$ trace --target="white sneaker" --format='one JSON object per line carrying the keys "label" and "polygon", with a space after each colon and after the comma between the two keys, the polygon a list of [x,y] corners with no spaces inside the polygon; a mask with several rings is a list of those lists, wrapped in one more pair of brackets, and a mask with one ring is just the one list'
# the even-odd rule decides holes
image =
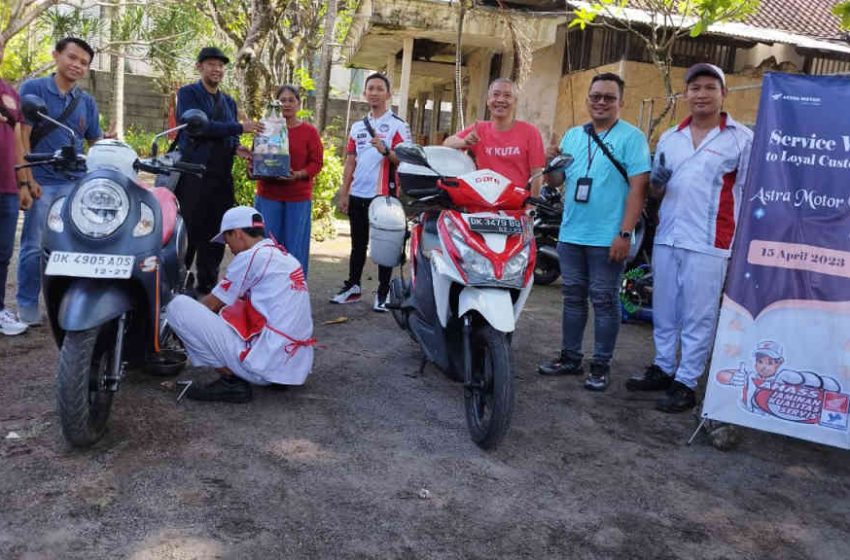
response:
{"label": "white sneaker", "polygon": [[389,298],[389,293],[383,301],[380,300],[377,292],[375,292],[374,297],[373,303],[372,310],[376,312],[386,313],[388,310],[386,304]]}
{"label": "white sneaker", "polygon": [[21,334],[27,330],[28,326],[27,324],[20,321],[13,311],[5,308],[0,311],[0,332],[8,336],[12,336]]}
{"label": "white sneaker", "polygon": [[361,299],[362,292],[360,286],[356,284],[350,284],[347,280],[340,291],[335,296],[330,299],[330,303],[345,304],[359,302]]}

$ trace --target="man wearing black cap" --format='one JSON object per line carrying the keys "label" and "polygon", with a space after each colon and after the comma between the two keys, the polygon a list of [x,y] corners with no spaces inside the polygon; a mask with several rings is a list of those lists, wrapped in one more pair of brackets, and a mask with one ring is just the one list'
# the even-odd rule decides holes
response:
{"label": "man wearing black cap", "polygon": [[727,91],[725,76],[721,68],[701,62],[686,71],[684,96],[690,115],[677,126],[665,132],[657,144],[654,164],[650,178],[652,195],[663,198],[653,247],[653,333],[655,348],[655,361],[642,373],[628,380],[626,389],[639,391],[666,390],[667,394],[657,402],[656,409],[669,413],[682,412],[696,405],[694,390],[705,367],[712,346],[728,259],[731,251],[753,137],[751,131],[731,118],[722,108]]}
{"label": "man wearing black cap", "polygon": [[178,142],[184,161],[206,165],[206,173],[200,178],[184,174],[176,190],[183,218],[187,225],[189,244],[186,257],[187,268],[191,268],[192,260],[196,261],[196,286],[192,286],[200,296],[209,293],[217,281],[219,268],[223,255],[223,246],[209,242],[226,210],[235,203],[232,175],[233,159],[240,134],[261,132],[261,124],[248,120],[239,123],[236,103],[231,97],[219,90],[229,58],[217,47],[204,47],[198,54],[196,68],[201,76],[198,82],[181,87],[177,95],[177,116],[190,109],[201,109],[209,119],[209,125],[203,135],[190,138],[187,134],[180,134]]}

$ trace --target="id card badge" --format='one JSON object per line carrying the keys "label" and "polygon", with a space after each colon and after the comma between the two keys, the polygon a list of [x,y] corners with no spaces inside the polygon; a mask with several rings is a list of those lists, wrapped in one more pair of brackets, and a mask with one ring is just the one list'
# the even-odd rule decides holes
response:
{"label": "id card badge", "polygon": [[588,177],[582,177],[577,179],[574,201],[580,203],[587,203],[589,200],[592,184],[592,178]]}

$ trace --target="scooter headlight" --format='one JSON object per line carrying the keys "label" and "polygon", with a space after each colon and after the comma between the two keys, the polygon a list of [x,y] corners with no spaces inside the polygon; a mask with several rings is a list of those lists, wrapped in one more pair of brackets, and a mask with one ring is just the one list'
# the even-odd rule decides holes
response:
{"label": "scooter headlight", "polygon": [[444,224],[449,234],[451,241],[456,249],[461,261],[464,272],[469,276],[472,281],[481,280],[492,279],[494,274],[492,265],[488,259],[470,247],[465,240],[463,234],[455,223],[447,215],[444,219]]}
{"label": "scooter headlight", "polygon": [[64,224],[61,213],[67,197],[63,196],[54,200],[49,209],[47,219],[47,225],[50,230],[61,234],[64,230]]}
{"label": "scooter headlight", "polygon": [[77,229],[84,235],[94,238],[101,238],[113,234],[125,221],[129,212],[129,199],[123,187],[114,181],[104,178],[97,178],[84,183],[76,192],[71,202],[71,219]]}
{"label": "scooter headlight", "polygon": [[530,244],[527,244],[522,250],[507,261],[504,268],[503,273],[502,280],[506,282],[517,282],[521,285],[528,265],[530,253]]}

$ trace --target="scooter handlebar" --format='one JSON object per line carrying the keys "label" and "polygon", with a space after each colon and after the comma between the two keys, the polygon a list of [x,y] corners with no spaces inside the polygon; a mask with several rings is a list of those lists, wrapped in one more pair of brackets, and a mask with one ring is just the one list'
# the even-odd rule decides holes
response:
{"label": "scooter handlebar", "polygon": [[146,161],[138,160],[134,167],[138,170],[156,174],[165,174],[173,172],[187,173],[202,176],[206,169],[205,165],[199,164],[194,164],[183,162],[177,162],[171,165],[152,163],[148,160]]}
{"label": "scooter handlebar", "polygon": [[31,153],[25,155],[24,158],[27,162],[32,163],[40,163],[47,162],[54,159],[57,155],[54,153]]}
{"label": "scooter handlebar", "polygon": [[173,165],[174,169],[179,171],[197,175],[199,176],[204,174],[206,170],[206,166],[202,164],[196,164],[185,162],[178,162]]}
{"label": "scooter handlebar", "polygon": [[551,206],[549,202],[541,198],[530,196],[526,200],[526,202],[531,204],[546,211],[555,212],[555,207]]}

